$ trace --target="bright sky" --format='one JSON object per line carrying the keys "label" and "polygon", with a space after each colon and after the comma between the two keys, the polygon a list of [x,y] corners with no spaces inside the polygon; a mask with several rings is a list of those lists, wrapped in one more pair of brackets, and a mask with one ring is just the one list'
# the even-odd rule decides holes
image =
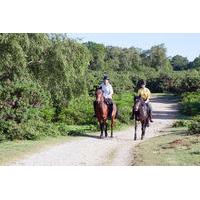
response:
{"label": "bright sky", "polygon": [[167,48],[167,56],[173,56],[178,54],[188,58],[191,62],[195,58],[200,55],[200,33],[69,33],[68,36],[72,38],[78,39],[82,39],[83,42],[90,41],[91,41],[108,45],[123,47],[131,47],[131,46],[140,48],[144,50],[149,49],[151,46],[156,45],[163,43],[164,43],[166,48]]}

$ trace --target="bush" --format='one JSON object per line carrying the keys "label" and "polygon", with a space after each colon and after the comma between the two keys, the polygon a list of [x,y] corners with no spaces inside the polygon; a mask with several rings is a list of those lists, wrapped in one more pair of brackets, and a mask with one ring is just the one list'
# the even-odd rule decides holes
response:
{"label": "bush", "polygon": [[189,134],[200,134],[200,115],[196,115],[198,116],[193,117],[191,122],[188,127]]}
{"label": "bush", "polygon": [[59,116],[58,115],[59,122],[63,122],[69,125],[87,125],[91,124],[95,125],[97,124],[97,120],[93,117],[94,113],[93,108],[93,100],[91,97],[84,95],[83,95],[78,98],[75,98],[70,101],[67,107],[62,109]]}
{"label": "bush", "polygon": [[173,127],[188,127],[190,123],[188,120],[180,120],[175,122],[174,122],[172,126]]}
{"label": "bush", "polygon": [[132,112],[132,108],[134,101],[134,92],[125,92],[114,96],[114,99],[113,99],[117,106],[119,114],[119,118],[118,118],[120,123],[124,124],[128,124],[132,121],[130,119]]}
{"label": "bush", "polygon": [[198,92],[192,92],[190,93],[186,93],[182,95],[181,106],[181,110],[183,114],[187,115],[192,116],[200,114],[200,93]]}

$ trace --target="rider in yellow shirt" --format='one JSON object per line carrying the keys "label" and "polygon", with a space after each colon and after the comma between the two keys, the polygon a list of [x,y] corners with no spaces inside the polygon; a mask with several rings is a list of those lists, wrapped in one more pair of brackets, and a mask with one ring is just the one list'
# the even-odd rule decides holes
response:
{"label": "rider in yellow shirt", "polygon": [[149,89],[147,88],[146,87],[146,82],[145,80],[141,80],[140,85],[140,89],[138,91],[138,96],[144,100],[149,109],[150,122],[153,122],[152,117],[152,107],[149,101],[151,97],[151,93]]}

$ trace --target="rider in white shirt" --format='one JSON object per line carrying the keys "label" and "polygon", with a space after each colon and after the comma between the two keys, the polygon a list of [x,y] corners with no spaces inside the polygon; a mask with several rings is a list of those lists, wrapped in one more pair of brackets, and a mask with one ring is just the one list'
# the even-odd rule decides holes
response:
{"label": "rider in white shirt", "polygon": [[104,76],[103,83],[98,87],[101,88],[103,92],[103,97],[104,95],[105,99],[112,99],[113,91],[112,85],[109,83],[109,78],[106,76]]}
{"label": "rider in white shirt", "polygon": [[[103,79],[103,83],[98,87],[101,88],[103,92],[103,96],[105,97],[105,101],[109,107],[109,118],[111,118],[113,107],[112,94],[113,96],[113,90],[112,86],[109,82],[109,77],[105,75]],[[94,102],[94,107],[95,109],[96,102]]]}

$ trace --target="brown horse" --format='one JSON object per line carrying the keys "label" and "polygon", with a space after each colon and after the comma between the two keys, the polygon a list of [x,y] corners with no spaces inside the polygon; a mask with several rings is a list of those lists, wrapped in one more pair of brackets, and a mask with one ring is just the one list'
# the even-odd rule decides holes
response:
{"label": "brown horse", "polygon": [[141,128],[142,132],[141,139],[142,141],[145,135],[146,128],[149,120],[149,113],[148,108],[144,101],[141,99],[143,98],[135,97],[135,103],[133,108],[135,123],[135,129],[134,140],[137,140],[137,132],[138,122],[141,122]]}
{"label": "brown horse", "polygon": [[[97,89],[96,92],[96,101],[95,112],[100,126],[101,132],[100,138],[103,138],[103,131],[105,131],[105,137],[107,137],[108,136],[107,131],[107,123],[109,112],[109,106],[106,104],[105,99],[103,95],[103,91],[101,89]],[[113,108],[111,118],[111,137],[113,137],[113,128],[117,112],[117,109],[115,104],[113,104]]]}

